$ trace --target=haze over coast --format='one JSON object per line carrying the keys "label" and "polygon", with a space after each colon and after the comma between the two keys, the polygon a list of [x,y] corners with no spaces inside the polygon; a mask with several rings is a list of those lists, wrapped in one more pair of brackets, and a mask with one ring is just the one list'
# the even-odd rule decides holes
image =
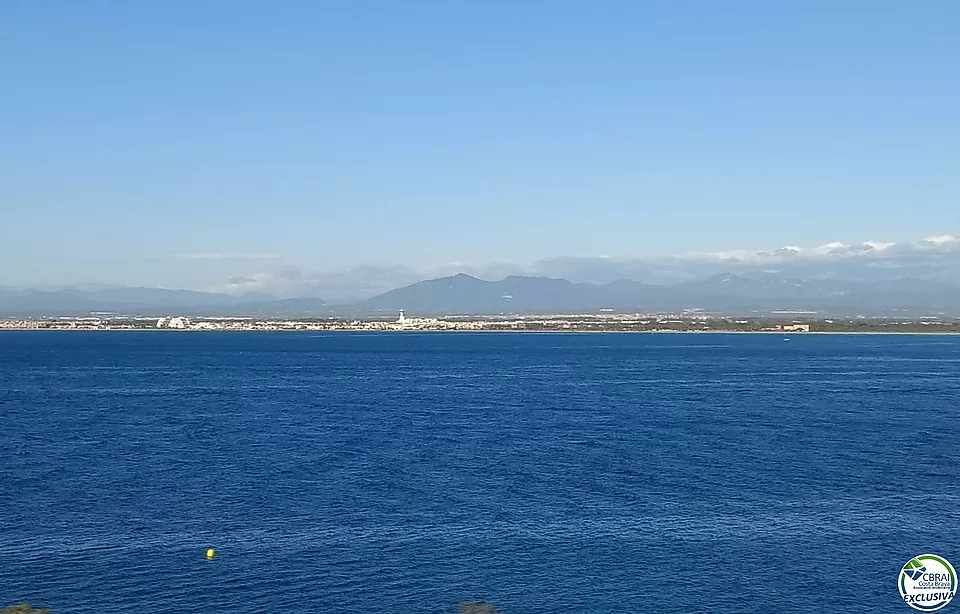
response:
{"label": "haze over coast", "polygon": [[[822,315],[916,316],[925,314],[960,315],[960,241],[951,235],[939,235],[912,242],[832,243],[811,248],[789,247],[767,250],[698,253],[660,258],[566,257],[520,263],[454,264],[417,269],[400,265],[352,267],[337,271],[307,272],[295,267],[259,268],[247,276],[234,277],[205,291],[96,285],[57,287],[0,287],[0,314],[10,316],[71,315],[101,311],[148,314],[174,312],[209,315],[368,315],[407,309],[424,315],[459,314],[622,312],[663,312],[693,310],[729,314],[799,310]],[[195,254],[173,262],[178,269],[202,269],[206,263],[223,261],[227,255]],[[424,276],[447,270],[453,274],[432,278]]]}

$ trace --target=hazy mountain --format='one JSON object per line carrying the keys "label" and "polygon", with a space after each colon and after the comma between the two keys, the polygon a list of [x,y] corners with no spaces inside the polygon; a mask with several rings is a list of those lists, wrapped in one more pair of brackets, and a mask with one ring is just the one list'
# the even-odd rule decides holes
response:
{"label": "hazy mountain", "polygon": [[0,288],[0,317],[68,316],[88,314],[94,312],[114,312],[144,315],[165,314],[170,312],[187,313],[204,313],[216,311],[220,308],[246,302],[267,300],[273,298],[259,294],[247,294],[240,296],[203,292],[136,287],[132,288],[111,288],[96,290],[72,289],[24,289]]}
{"label": "hazy mountain", "polygon": [[605,311],[626,312],[700,310],[708,312],[743,313],[782,311],[812,311],[825,314],[903,315],[941,312],[960,315],[960,286],[907,278],[872,284],[840,280],[809,280],[781,278],[772,274],[752,276],[726,274],[668,286],[621,280],[604,284],[574,283],[566,280],[541,277],[510,276],[498,281],[485,281],[462,273],[455,276],[425,281],[385,293],[356,305],[353,310],[363,313],[393,312],[403,308],[412,314],[576,313]]}
{"label": "hazy mountain", "polygon": [[248,316],[255,316],[324,317],[334,314],[335,310],[322,299],[316,298],[288,298],[282,299],[265,300],[250,302],[239,302],[218,307],[213,310],[200,311],[203,315]]}
{"label": "hazy mountain", "polygon": [[541,277],[525,277],[511,276],[495,282],[486,281],[464,274],[459,274],[449,277],[424,281],[405,287],[390,291],[359,303],[355,308],[362,313],[393,312],[403,308],[412,312],[455,314],[489,314],[523,312],[551,311],[560,306],[567,310],[592,309],[596,303],[596,287],[589,284],[574,284],[566,280]]}
{"label": "hazy mountain", "polygon": [[487,281],[464,273],[418,282],[386,292],[360,302],[332,304],[320,298],[278,298],[258,293],[238,295],[144,288],[33,290],[0,289],[0,317],[84,315],[95,311],[142,315],[243,315],[324,317],[334,315],[367,315],[392,316],[402,308],[411,315],[628,312],[672,312],[688,310],[733,314],[767,313],[778,311],[810,311],[825,315],[910,315],[933,314],[960,315],[960,285],[910,277],[863,282],[859,280],[790,278],[774,272],[753,272],[746,274],[722,274],[671,285],[660,285],[625,279],[599,284],[539,276],[508,276],[496,281]]}
{"label": "hazy mountain", "polygon": [[[427,265],[373,264],[318,270],[287,263],[280,265],[269,260],[252,262],[245,274],[223,279],[211,279],[205,290],[237,296],[253,292],[276,298],[322,297],[329,303],[342,304],[358,302],[420,281],[447,277],[460,273],[487,280],[497,280],[512,276],[549,278],[601,285],[624,280],[662,286],[668,286],[731,274],[754,278],[772,275],[785,280],[837,280],[867,283],[880,283],[910,278],[927,281],[960,284],[960,239],[950,235],[940,235],[913,242],[891,242],[869,241],[858,243],[833,242],[809,247],[785,246],[762,250],[736,249],[718,252],[698,252],[669,256],[654,256],[642,258],[573,256],[547,258],[531,261],[451,262]],[[212,257],[220,254],[196,254],[189,257]]]}
{"label": "hazy mountain", "polygon": [[543,277],[510,276],[498,281],[486,281],[464,274],[425,281],[385,293],[356,305],[356,310],[363,313],[394,312],[402,308],[413,314],[499,314],[522,313],[579,313],[605,311],[635,311],[645,309],[671,309],[683,303],[682,293],[671,287],[651,285],[628,280],[622,280],[601,285],[588,283],[573,283],[567,280]]}

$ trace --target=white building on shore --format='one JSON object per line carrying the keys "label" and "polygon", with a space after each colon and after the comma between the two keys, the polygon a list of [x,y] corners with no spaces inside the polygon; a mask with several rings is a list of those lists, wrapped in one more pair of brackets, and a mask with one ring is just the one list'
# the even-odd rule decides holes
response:
{"label": "white building on shore", "polygon": [[188,319],[183,317],[170,317],[168,318],[161,318],[157,321],[156,328],[186,329],[188,327],[189,323]]}

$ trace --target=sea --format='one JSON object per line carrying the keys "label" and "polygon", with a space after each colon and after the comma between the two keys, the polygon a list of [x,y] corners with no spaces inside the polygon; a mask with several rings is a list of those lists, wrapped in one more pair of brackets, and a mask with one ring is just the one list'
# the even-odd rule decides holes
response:
{"label": "sea", "polygon": [[[486,602],[509,614],[911,612],[897,590],[900,569],[913,556],[933,552],[960,566],[960,337],[914,335],[308,332],[23,331],[0,333],[0,607],[21,602],[63,613],[454,613],[463,601]],[[960,599],[943,611],[960,610]]]}

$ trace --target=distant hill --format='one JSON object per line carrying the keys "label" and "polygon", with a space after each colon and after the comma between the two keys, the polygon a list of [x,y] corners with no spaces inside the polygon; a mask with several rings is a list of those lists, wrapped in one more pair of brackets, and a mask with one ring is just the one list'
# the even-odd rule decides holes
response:
{"label": "distant hill", "polygon": [[289,298],[287,299],[276,299],[251,302],[247,301],[221,306],[215,310],[206,312],[203,315],[271,316],[308,317],[325,317],[334,313],[333,309],[321,298]]}
{"label": "distant hill", "polygon": [[498,281],[485,281],[463,274],[425,281],[385,293],[357,304],[354,308],[361,313],[394,312],[402,308],[410,312],[434,315],[451,314],[465,314],[484,315],[522,313],[588,313],[602,311],[634,311],[648,309],[671,309],[683,303],[682,294],[672,287],[652,285],[634,281],[624,280],[601,285],[586,283],[574,283],[560,278],[510,276]]}
{"label": "distant hill", "polygon": [[417,282],[356,303],[333,305],[319,298],[278,298],[260,294],[231,295],[166,289],[132,288],[38,290],[0,289],[0,317],[49,317],[86,315],[97,311],[133,315],[178,315],[314,317],[341,316],[392,316],[402,308],[412,315],[480,315],[544,313],[651,312],[675,312],[686,310],[745,315],[781,311],[809,311],[823,315],[910,316],[940,314],[960,317],[960,285],[913,278],[865,282],[836,279],[791,279],[768,273],[749,275],[724,274],[669,286],[622,280],[604,284],[574,283],[561,278],[510,276],[493,282],[462,274]]}
{"label": "distant hill", "polygon": [[446,314],[491,314],[525,312],[550,312],[560,308],[567,310],[596,309],[602,301],[598,295],[597,286],[589,284],[575,284],[565,280],[540,277],[525,277],[511,276],[495,282],[489,282],[464,274],[424,281],[412,285],[387,292],[357,304],[356,310],[363,313],[390,312],[405,309],[413,313]]}
{"label": "distant hill", "polygon": [[250,304],[251,313],[264,307],[263,302],[278,302],[272,297],[259,294],[248,294],[239,296],[182,290],[134,287],[130,288],[114,288],[94,290],[72,289],[45,290],[0,288],[0,317],[51,317],[85,315],[102,312],[138,315],[163,315],[173,312],[185,315],[231,313],[238,304]]}
{"label": "distant hill", "polygon": [[960,315],[960,286],[915,279],[866,284],[837,280],[804,280],[779,278],[773,275],[751,276],[724,274],[693,282],[664,286],[624,280],[603,284],[574,283],[561,279],[513,276],[490,282],[463,274],[425,281],[384,293],[355,305],[355,312],[369,314],[404,310],[425,315],[460,314],[560,313],[611,311],[616,312],[701,310],[708,312],[747,313],[782,311],[812,311],[825,314],[911,315],[941,312],[951,315]]}

